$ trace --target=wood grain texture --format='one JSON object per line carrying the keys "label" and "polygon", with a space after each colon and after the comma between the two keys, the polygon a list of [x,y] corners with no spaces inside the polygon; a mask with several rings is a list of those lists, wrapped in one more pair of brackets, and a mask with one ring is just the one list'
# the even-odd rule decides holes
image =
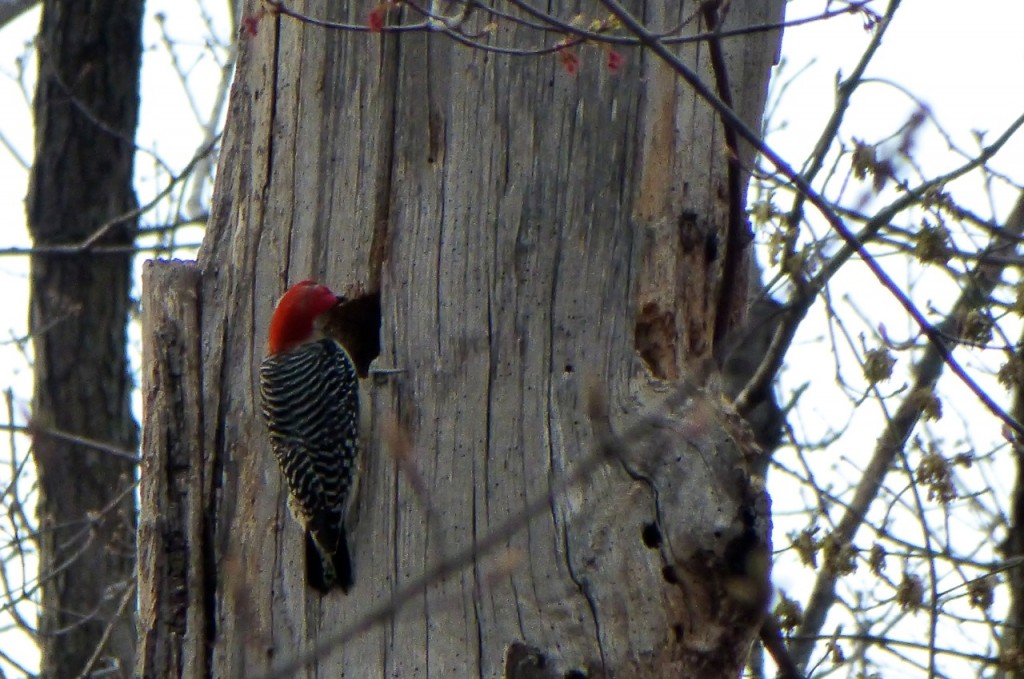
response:
{"label": "wood grain texture", "polygon": [[207,605],[206,577],[208,544],[204,532],[209,517],[206,511],[210,499],[208,457],[202,449],[201,364],[198,295],[199,269],[194,263],[148,262],[143,273],[142,323],[144,336],[142,385],[144,418],[140,483],[139,551],[138,568],[140,639],[136,675],[145,679],[164,677],[204,677],[208,670],[206,615]]}
{"label": "wood grain texture", "polygon": [[[689,219],[701,240],[725,227],[724,160],[716,116],[640,51],[627,52],[623,73],[609,73],[600,49],[582,48],[583,68],[575,78],[563,73],[556,58],[502,58],[459,47],[437,35],[347,35],[268,16],[242,45],[210,228],[200,257],[204,447],[212,453],[217,481],[213,538],[217,564],[212,677],[254,677],[353,623],[440,559],[478,540],[533,499],[544,496],[596,449],[584,402],[592,383],[609,396],[612,422],[620,432],[674,388],[638,354],[637,319],[650,302],[669,315],[667,376],[681,376],[709,353],[717,266],[689,245],[680,224]],[[298,676],[500,677],[510,665],[537,667],[556,676],[736,676],[757,625],[757,611],[728,601],[730,572],[709,573],[743,529],[740,513],[760,499],[741,475],[743,444],[715,406],[707,418],[697,402],[660,417],[670,434],[642,432],[628,440],[629,455],[550,501],[550,511],[523,527],[500,554],[481,555],[456,576],[435,584],[386,624],[361,635]],[[371,389],[372,422],[353,544],[356,584],[351,594],[321,597],[303,584],[301,533],[286,514],[284,491],[259,420],[254,385],[270,313],[287,282],[317,277],[345,294],[380,293],[380,365],[405,371]],[[778,35],[726,41],[738,108],[757,126]],[[430,521],[382,440],[391,417],[411,434],[413,460],[427,488],[434,519]],[[734,3],[726,27],[780,18],[781,2]],[[309,1],[294,8],[318,17],[359,22],[366,6]],[[668,25],[693,12],[692,5],[652,3],[645,15]],[[496,34],[505,44],[534,39],[523,29],[503,25]],[[651,549],[641,537],[647,525],[659,524],[665,541]],[[683,50],[689,61],[702,64],[700,46]]]}

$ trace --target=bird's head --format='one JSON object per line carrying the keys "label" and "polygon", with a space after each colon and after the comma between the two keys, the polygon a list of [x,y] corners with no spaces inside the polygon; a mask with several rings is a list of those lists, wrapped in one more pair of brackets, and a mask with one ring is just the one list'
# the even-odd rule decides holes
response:
{"label": "bird's head", "polygon": [[290,287],[280,299],[271,318],[268,339],[268,350],[270,354],[282,353],[315,339],[315,322],[318,316],[338,305],[345,298],[335,295],[328,287],[311,280],[304,280]]}

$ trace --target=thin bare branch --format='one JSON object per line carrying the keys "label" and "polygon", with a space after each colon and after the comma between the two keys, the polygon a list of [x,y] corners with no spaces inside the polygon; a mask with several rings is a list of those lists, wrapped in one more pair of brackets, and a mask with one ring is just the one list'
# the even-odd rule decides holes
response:
{"label": "thin bare branch", "polygon": [[588,412],[594,431],[597,444],[594,450],[580,461],[560,482],[553,484],[548,492],[530,502],[479,540],[440,562],[394,594],[390,600],[368,611],[360,620],[323,639],[259,677],[259,679],[285,679],[304,667],[330,655],[350,640],[391,619],[409,603],[420,598],[428,587],[443,581],[483,557],[499,551],[511,537],[524,530],[533,519],[549,512],[553,501],[587,480],[602,466],[610,461],[622,458],[628,443],[650,428],[653,422],[660,422],[663,412],[672,410],[694,393],[693,380],[683,379],[675,390],[652,412],[639,417],[618,436],[612,431],[608,421],[607,404],[596,388],[591,388],[588,398]]}
{"label": "thin bare branch", "polygon": [[[943,361],[935,342],[928,345],[913,371],[914,377],[910,390],[891,418],[885,431],[879,439],[872,457],[858,484],[852,500],[832,533],[832,539],[839,544],[850,544],[863,521],[868,509],[879,493],[883,480],[921,417],[926,401],[941,373]],[[804,614],[804,618],[792,646],[793,656],[799,666],[806,666],[818,635],[833,604],[838,574],[824,568],[819,574]],[[955,334],[965,311],[974,308],[989,295],[999,280],[999,270],[988,266],[980,268],[948,315],[938,327],[944,333]],[[1015,243],[1015,238],[1024,232],[1024,193],[1022,193],[1014,210],[1005,227],[1007,241],[996,236],[988,248],[997,251]]]}
{"label": "thin bare branch", "polygon": [[93,676],[91,673],[96,663],[100,658],[113,631],[118,622],[128,609],[128,605],[134,600],[137,584],[133,581],[125,590],[115,614],[106,626],[95,648],[93,653],[79,674],[79,679],[88,679]]}
{"label": "thin bare branch", "polygon": [[0,431],[8,431],[26,434],[30,436],[43,435],[91,448],[138,464],[139,459],[137,454],[114,445],[102,442],[86,437],[56,430],[31,426],[17,425],[10,423],[0,423]]}
{"label": "thin bare branch", "polygon": [[0,28],[2,28],[22,14],[33,7],[38,4],[39,0],[0,0]]}
{"label": "thin bare branch", "polygon": [[[831,208],[829,203],[780,156],[728,106],[684,63],[616,0],[601,0],[627,27],[641,37],[643,43],[672,68],[749,143],[774,165],[778,172],[787,177],[799,191],[805,194],[807,198],[853,251],[857,253],[875,277],[916,323],[950,369],[994,415],[1013,430],[1024,435],[1024,427],[1013,418],[988,395],[954,358],[950,348],[924,315],[865,249],[863,245]],[[1024,122],[1023,115],[1013,127],[1014,132]]]}

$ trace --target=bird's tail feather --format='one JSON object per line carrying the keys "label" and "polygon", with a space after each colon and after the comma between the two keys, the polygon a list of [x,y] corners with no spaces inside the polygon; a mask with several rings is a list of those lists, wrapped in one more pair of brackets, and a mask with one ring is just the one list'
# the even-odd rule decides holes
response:
{"label": "bird's tail feather", "polygon": [[335,550],[328,550],[314,535],[312,531],[307,530],[305,536],[305,553],[307,581],[315,589],[325,595],[332,587],[337,587],[347,593],[353,583],[353,576],[350,555],[345,532],[342,527],[337,537]]}

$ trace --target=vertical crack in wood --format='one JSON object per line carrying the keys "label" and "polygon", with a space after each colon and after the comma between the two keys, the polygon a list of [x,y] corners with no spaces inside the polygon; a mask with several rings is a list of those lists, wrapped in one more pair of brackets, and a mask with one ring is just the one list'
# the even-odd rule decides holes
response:
{"label": "vertical crack in wood", "polygon": [[381,283],[381,273],[391,248],[391,216],[392,184],[395,171],[395,157],[396,139],[398,132],[394,124],[398,102],[398,83],[399,43],[398,36],[386,36],[382,42],[383,54],[390,48],[393,59],[382,61],[383,74],[381,80],[381,88],[386,85],[391,95],[392,103],[391,107],[382,107],[389,119],[382,124],[382,129],[392,131],[386,138],[387,146],[378,150],[384,157],[377,162],[380,174],[374,199],[373,226],[373,233],[369,251],[369,286],[372,291],[379,291]]}
{"label": "vertical crack in wood", "polygon": [[143,276],[142,322],[143,330],[143,366],[142,387],[144,406],[140,492],[141,499],[138,542],[139,623],[142,630],[136,673],[142,677],[207,677],[209,664],[207,573],[205,526],[207,483],[202,441],[200,329],[198,299],[199,270],[193,262],[147,262]]}

